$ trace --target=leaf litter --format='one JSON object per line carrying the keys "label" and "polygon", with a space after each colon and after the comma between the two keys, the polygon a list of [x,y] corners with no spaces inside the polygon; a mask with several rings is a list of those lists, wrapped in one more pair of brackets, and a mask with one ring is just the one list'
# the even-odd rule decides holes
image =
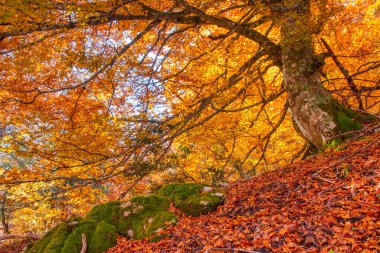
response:
{"label": "leaf litter", "polygon": [[328,253],[339,252],[380,252],[380,133],[373,130],[371,134],[345,142],[342,149],[330,149],[321,154],[316,155],[282,169],[268,172],[252,178],[232,184],[225,189],[227,194],[225,203],[212,213],[198,217],[181,216],[177,225],[160,232],[165,235],[159,242],[150,242],[146,240],[130,240],[120,237],[116,246],[108,250],[107,253],[130,252],[160,252],[164,253],[197,252],[254,252],[258,253],[281,252],[324,252]]}

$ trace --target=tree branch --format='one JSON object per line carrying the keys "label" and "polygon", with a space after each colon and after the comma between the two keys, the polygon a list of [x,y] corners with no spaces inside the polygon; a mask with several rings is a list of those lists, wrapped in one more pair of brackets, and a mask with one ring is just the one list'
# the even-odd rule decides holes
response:
{"label": "tree branch", "polygon": [[333,51],[326,41],[322,38],[321,37],[321,41],[324,46],[329,53],[335,63],[341,72],[344,76],[347,81],[348,85],[350,88],[354,93],[358,103],[359,107],[360,110],[364,110],[363,103],[360,96],[360,92],[354,82],[353,78],[354,77],[350,75],[348,71],[339,60],[338,58]]}
{"label": "tree branch", "polygon": [[36,240],[40,238],[40,236],[36,234],[27,234],[25,235],[8,235],[0,236],[0,241],[6,240],[19,239],[32,239]]}
{"label": "tree branch", "polygon": [[243,249],[237,248],[212,248],[207,250],[206,249],[205,253],[209,253],[211,251],[223,251],[238,252],[255,253],[261,253],[257,251]]}

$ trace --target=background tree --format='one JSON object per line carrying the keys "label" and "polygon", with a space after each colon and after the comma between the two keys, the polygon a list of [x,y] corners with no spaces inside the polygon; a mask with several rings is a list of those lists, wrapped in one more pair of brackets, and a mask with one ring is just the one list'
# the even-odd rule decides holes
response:
{"label": "background tree", "polygon": [[[259,170],[268,169],[290,163],[304,154],[309,145],[321,150],[325,144],[347,132],[359,129],[368,117],[364,111],[379,112],[379,61],[378,1],[313,0],[255,1],[192,1],[176,0],[140,1],[134,0],[112,1],[20,1],[8,0],[1,5],[0,22],[1,72],[0,99],[2,156],[10,156],[32,161],[28,166],[3,166],[0,182],[7,187],[44,182],[46,188],[57,187],[60,195],[80,196],[80,189],[108,194],[109,198],[124,197],[130,186],[145,186],[162,177],[169,179],[179,173],[185,178],[196,181],[232,180],[253,175]],[[46,195],[43,191],[34,196],[34,201],[53,197],[52,191]],[[145,178],[152,170],[158,173],[149,179]]]}

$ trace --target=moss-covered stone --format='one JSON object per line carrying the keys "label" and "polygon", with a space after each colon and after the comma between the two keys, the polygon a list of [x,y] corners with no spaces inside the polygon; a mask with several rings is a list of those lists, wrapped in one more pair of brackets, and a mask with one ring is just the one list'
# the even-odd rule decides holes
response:
{"label": "moss-covered stone", "polygon": [[24,253],[60,253],[63,246],[66,240],[74,229],[78,223],[78,218],[75,220],[70,220],[59,225],[50,230],[44,237],[37,241],[30,247]]}
{"label": "moss-covered stone", "polygon": [[119,231],[130,238],[137,239],[147,238],[154,235],[161,230],[167,227],[168,225],[176,222],[176,215],[166,210],[170,207],[170,203],[167,198],[154,195],[148,196],[138,196],[132,199],[128,202],[121,205],[123,217],[120,219],[119,226]]}
{"label": "moss-covered stone", "polygon": [[43,238],[34,243],[31,247],[26,250],[26,253],[69,253],[80,252],[82,245],[82,234],[86,234],[87,246],[86,253],[100,253],[115,245],[117,236],[120,234],[135,239],[147,238],[153,240],[158,240],[163,236],[157,233],[169,225],[175,223],[177,219],[174,213],[168,211],[170,204],[170,200],[174,202],[174,205],[186,213],[192,215],[198,215],[206,213],[216,208],[223,200],[223,194],[212,188],[202,184],[173,184],[162,188],[160,191],[161,196],[156,195],[142,196],[135,197],[125,203],[117,201],[101,204],[96,206],[89,212],[85,218],[72,218],[50,230]]}
{"label": "moss-covered stone", "polygon": [[165,186],[164,186],[158,191],[158,195],[161,196],[167,197],[176,204],[177,204],[185,200],[192,195],[197,194],[207,185],[202,184],[190,183],[175,183],[173,184],[169,184]]}
{"label": "moss-covered stone", "polygon": [[188,215],[197,216],[208,213],[215,210],[217,206],[221,204],[224,200],[224,196],[222,192],[217,189],[208,186],[203,184],[187,183],[180,183],[178,184],[171,184],[163,187],[159,190],[158,195],[163,196],[169,198],[173,202],[174,206],[182,211]]}
{"label": "moss-covered stone", "polygon": [[88,250],[85,252],[92,253],[99,253],[103,252],[109,248],[113,247],[116,243],[118,234],[117,231],[116,227],[104,221],[101,221],[96,224],[96,227],[92,235],[90,242],[88,246]]}
{"label": "moss-covered stone", "polygon": [[71,230],[67,224],[64,224],[61,226],[55,231],[54,236],[51,237],[48,244],[44,250],[44,252],[55,253],[60,253],[63,246],[67,238],[70,234]]}
{"label": "moss-covered stone", "polygon": [[87,220],[77,221],[70,220],[57,226],[51,230],[42,238],[33,244],[30,248],[25,251],[27,253],[67,253],[80,252],[82,246],[82,233],[86,235],[87,247],[86,253],[100,253],[115,245],[118,233],[116,227],[103,221],[98,222],[91,220]]}
{"label": "moss-covered stone", "polygon": [[[83,232],[86,236],[87,243],[88,245],[90,244],[93,233],[96,227],[96,222],[91,220],[84,220],[78,224],[74,230],[68,237],[66,240],[64,245],[60,252],[61,253],[67,253],[80,252],[82,247],[82,234]],[[87,251],[85,252],[89,253],[93,252]]]}
{"label": "moss-covered stone", "polygon": [[104,221],[108,223],[117,227],[118,227],[119,221],[121,214],[121,206],[120,208],[121,202],[119,201],[112,201],[114,202],[110,202],[103,204],[101,204],[97,205],[91,209],[89,213],[86,215],[86,219],[90,220],[99,221]]}

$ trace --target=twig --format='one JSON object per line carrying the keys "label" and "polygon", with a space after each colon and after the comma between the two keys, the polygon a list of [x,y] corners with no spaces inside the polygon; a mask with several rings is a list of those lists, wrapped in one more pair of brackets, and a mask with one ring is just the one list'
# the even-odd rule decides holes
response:
{"label": "twig", "polygon": [[82,234],[82,248],[80,252],[81,253],[86,253],[87,245],[86,235],[83,233]]}
{"label": "twig", "polygon": [[379,121],[380,121],[380,117],[379,116],[375,114],[369,113],[363,110],[358,110],[354,109],[354,111],[361,113],[367,114],[368,116],[368,114],[373,117],[374,117]]}
{"label": "twig", "polygon": [[333,140],[344,136],[356,134],[361,132],[363,130],[351,130],[353,131],[343,132],[345,133],[335,135],[328,140]]}
{"label": "twig", "polygon": [[331,183],[331,184],[335,182],[335,181],[327,179],[317,176],[316,178],[326,182]]}
{"label": "twig", "polygon": [[39,235],[35,234],[29,234],[25,235],[5,235],[0,237],[0,241],[6,240],[17,239],[39,239],[40,237]]}
{"label": "twig", "polygon": [[334,62],[338,67],[340,71],[343,75],[347,81],[348,85],[354,94],[357,100],[359,107],[360,110],[364,110],[363,103],[360,96],[360,92],[354,82],[354,80],[347,70],[339,60],[337,56],[335,54],[332,49],[328,44],[322,37],[321,40],[321,41],[324,46],[327,50],[331,56]]}
{"label": "twig", "polygon": [[337,189],[342,187],[345,183],[344,182],[335,187],[326,189],[317,193],[319,195],[329,191],[333,191]]}
{"label": "twig", "polygon": [[261,253],[257,251],[243,249],[235,248],[212,248],[205,251],[205,253],[207,253],[211,251],[222,251],[222,250],[224,251],[239,252],[256,253]]}
{"label": "twig", "polygon": [[310,179],[317,177],[321,172],[325,170],[333,167],[343,162],[343,161],[347,161],[349,159],[353,157],[358,153],[364,150],[370,146],[371,146],[380,140],[376,139],[375,139],[363,147],[356,151],[352,153],[348,156],[340,159],[336,162],[328,166],[326,166],[317,171],[312,175]]}
{"label": "twig", "polygon": [[143,175],[141,176],[134,181],[131,186],[128,187],[124,192],[120,194],[119,198],[116,200],[122,200],[136,185],[147,175]]}

